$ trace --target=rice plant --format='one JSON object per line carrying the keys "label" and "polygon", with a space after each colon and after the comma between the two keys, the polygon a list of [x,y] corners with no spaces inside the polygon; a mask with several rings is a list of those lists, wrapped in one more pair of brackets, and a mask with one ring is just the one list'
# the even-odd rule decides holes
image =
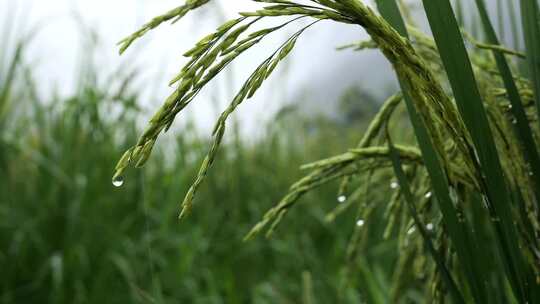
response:
{"label": "rice plant", "polygon": [[[253,0],[261,5],[259,10],[239,13],[239,17],[227,22],[202,39],[184,55],[190,59],[170,84],[176,88],[151,120],[136,144],[125,153],[116,166],[113,182],[121,182],[129,166],[140,167],[146,163],[160,134],[167,131],[180,113],[217,74],[263,40],[286,27],[298,27],[297,31],[272,52],[252,73],[216,122],[209,151],[181,205],[180,218],[186,216],[193,208],[198,191],[217,157],[226,129],[229,116],[247,99],[251,98],[282,61],[297,47],[301,47],[301,34],[332,21],[363,28],[372,40],[352,44],[355,50],[378,49],[392,65],[402,90],[387,100],[358,144],[338,155],[302,166],[306,172],[246,236],[248,240],[264,231],[269,237],[304,195],[333,181],[342,181],[337,197],[341,203],[329,216],[330,221],[356,206],[356,226],[347,252],[350,272],[363,271],[355,268],[362,259],[361,245],[376,210],[385,210],[386,238],[398,238],[400,253],[390,295],[376,297],[374,302],[399,301],[401,293],[411,287],[411,269],[424,285],[426,302],[491,303],[540,303],[540,262],[538,238],[539,229],[540,161],[538,150],[540,95],[539,41],[540,35],[538,3],[534,0],[508,1],[516,29],[519,23],[515,11],[520,8],[525,51],[502,45],[483,0],[476,0],[477,17],[471,26],[464,26],[461,0],[453,7],[449,0],[421,0],[433,37],[414,26],[407,7],[394,0],[376,0],[376,10],[360,0]],[[190,0],[177,8],[155,19],[119,44],[122,53],[140,37],[168,20],[176,20],[210,1]],[[406,109],[416,140],[394,144],[398,134],[393,124],[400,122],[394,112],[403,105]],[[372,185],[387,184],[394,193],[390,202],[366,200],[370,191],[385,191]],[[262,20],[280,20],[274,26],[261,29],[255,27]],[[389,174],[395,174],[396,180],[389,181]]]}
{"label": "rice plant", "polygon": [[[349,220],[337,225],[326,222],[325,211],[336,205],[335,185],[307,195],[305,199],[314,205],[306,212],[299,209],[293,212],[296,220],[281,230],[288,235],[265,242],[242,243],[243,235],[280,196],[285,188],[302,174],[295,167],[307,158],[312,161],[345,149],[357,130],[365,128],[364,120],[354,124],[354,130],[330,119],[305,117],[293,108],[284,108],[266,128],[266,136],[254,141],[235,136],[221,147],[220,160],[198,194],[206,206],[179,224],[176,218],[177,198],[188,190],[189,184],[206,152],[208,141],[190,121],[180,135],[164,140],[149,161],[148,170],[130,172],[121,188],[110,184],[109,178],[119,147],[126,147],[137,139],[144,107],[138,85],[144,78],[136,67],[121,66],[113,75],[105,74],[86,56],[74,77],[79,81],[74,92],[66,97],[50,91],[51,95],[40,95],[34,71],[36,66],[27,56],[29,46],[36,47],[38,41],[28,40],[16,26],[11,35],[13,43],[3,40],[0,70],[0,88],[3,101],[0,137],[0,303],[251,303],[300,303],[313,300],[317,303],[351,303],[378,297],[390,282],[396,260],[395,241],[391,239],[380,241],[375,233],[383,229],[382,225],[373,226],[363,255],[364,275],[350,278],[347,285],[343,253],[347,250],[348,233],[354,224],[352,215],[343,215]],[[389,199],[387,193],[372,193],[373,200]],[[416,297],[417,288],[406,291],[407,299]],[[318,144],[325,137],[327,145]]]}
{"label": "rice plant", "polygon": [[[313,160],[345,148],[346,141],[336,135],[329,146],[321,147],[317,138],[330,136],[329,132],[349,133],[347,129],[329,121],[325,123],[308,120],[291,111],[283,111],[269,127],[267,136],[251,144],[237,136],[222,147],[220,162],[214,167],[220,174],[212,174],[201,189],[199,196],[207,202],[206,208],[178,225],[175,214],[177,198],[188,190],[189,183],[205,153],[208,142],[191,123],[182,135],[171,138],[154,153],[147,171],[132,172],[123,187],[114,187],[108,180],[119,146],[127,146],[136,139],[138,119],[143,113],[137,86],[139,74],[126,71],[125,66],[112,76],[102,74],[89,62],[84,62],[86,68],[75,93],[65,97],[54,95],[48,99],[35,92],[36,84],[25,54],[28,43],[6,45],[8,62],[13,62],[17,48],[19,55],[13,69],[13,82],[0,79],[0,88],[10,88],[3,114],[0,137],[0,303],[266,303],[300,303],[304,295],[320,302],[359,302],[359,289],[355,286],[343,287],[342,253],[347,249],[347,233],[353,224],[329,225],[324,221],[324,210],[335,204],[334,189],[329,187],[307,197],[317,207],[305,212],[296,211],[296,222],[284,230],[290,235],[267,242],[243,244],[242,235],[265,209],[270,207],[289,183],[300,176],[294,166],[302,161],[308,148]],[[393,240],[388,240],[366,252],[365,259],[385,284],[389,281],[395,259]],[[317,127],[316,133],[306,137],[304,130]],[[297,131],[282,135],[294,123]]]}

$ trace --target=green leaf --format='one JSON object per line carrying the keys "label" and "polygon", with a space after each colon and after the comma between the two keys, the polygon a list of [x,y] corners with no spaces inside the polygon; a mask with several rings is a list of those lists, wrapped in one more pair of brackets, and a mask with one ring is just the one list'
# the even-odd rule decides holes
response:
{"label": "green leaf", "polygon": [[[535,192],[537,199],[540,199],[540,159],[535,141],[529,123],[520,95],[508,63],[503,53],[494,49],[493,53],[511,104],[512,113],[515,119],[516,133],[523,146],[525,157],[528,161],[533,174],[533,178],[535,182]],[[490,20],[484,1],[485,0],[475,0],[488,42],[494,45],[500,45],[499,40]]]}
{"label": "green leaf", "polygon": [[513,38],[512,44],[513,42],[513,48],[517,50],[519,49],[519,38],[518,23],[516,10],[514,1],[506,1],[507,3],[507,8],[509,17],[509,21],[511,29],[511,33]]}
{"label": "green leaf", "polygon": [[496,229],[501,252],[506,266],[507,274],[515,295],[519,301],[526,302],[528,298],[525,291],[525,272],[522,254],[519,249],[518,236],[511,213],[509,188],[506,182],[482,100],[476,85],[476,81],[460,31],[451,6],[449,0],[423,0],[425,10],[449,80],[454,94],[458,109],[471,136],[476,150],[471,152],[471,158],[479,160],[478,172],[482,179],[482,187],[487,199],[492,222]]}
{"label": "green leaf", "polygon": [[521,0],[520,5],[521,3],[522,24],[528,64],[528,68],[533,85],[537,109],[537,114],[540,118],[540,25],[539,14],[540,12],[537,0]]}
{"label": "green leaf", "polygon": [[[409,89],[404,84],[404,82],[400,82],[404,93],[404,98],[420,149],[421,149],[425,165],[431,180],[433,191],[437,199],[448,233],[457,252],[458,258],[466,273],[466,277],[476,299],[480,302],[485,302],[485,292],[483,287],[484,281],[483,272],[477,268],[479,264],[475,262],[476,258],[476,254],[484,254],[482,253],[476,253],[473,245],[469,242],[470,234],[465,224],[459,221],[457,213],[450,196],[448,182],[446,178],[446,174],[431,140],[425,125],[419,116],[408,93]],[[407,36],[406,28],[395,0],[377,0],[378,7],[383,17],[403,35]]]}

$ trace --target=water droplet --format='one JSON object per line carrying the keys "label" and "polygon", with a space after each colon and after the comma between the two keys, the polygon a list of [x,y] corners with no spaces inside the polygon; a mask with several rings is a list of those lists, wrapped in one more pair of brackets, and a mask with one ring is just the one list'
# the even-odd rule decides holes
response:
{"label": "water droplet", "polygon": [[433,223],[429,223],[426,225],[426,229],[429,231],[432,231],[434,227]]}
{"label": "water droplet", "polygon": [[118,176],[113,179],[112,184],[116,187],[121,187],[124,183],[124,178],[122,176]]}
{"label": "water droplet", "polygon": [[510,103],[507,107],[510,111],[513,107]]}
{"label": "water droplet", "polygon": [[515,119],[512,119],[511,123],[512,121],[512,124],[516,124],[517,123],[517,119],[513,118]]}
{"label": "water droplet", "polygon": [[432,192],[430,191],[425,194],[425,198],[428,199],[432,197]]}
{"label": "water droplet", "polygon": [[391,189],[397,189],[399,186],[400,185],[396,182],[392,182],[390,185]]}
{"label": "water droplet", "polygon": [[358,227],[362,227],[364,224],[365,223],[363,219],[359,219],[356,223],[356,224]]}
{"label": "water droplet", "polygon": [[344,195],[340,195],[337,199],[338,202],[340,203],[344,203],[346,201],[347,197]]}
{"label": "water droplet", "polygon": [[410,235],[414,233],[416,229],[414,228],[416,227],[411,227],[407,232],[408,235]]}

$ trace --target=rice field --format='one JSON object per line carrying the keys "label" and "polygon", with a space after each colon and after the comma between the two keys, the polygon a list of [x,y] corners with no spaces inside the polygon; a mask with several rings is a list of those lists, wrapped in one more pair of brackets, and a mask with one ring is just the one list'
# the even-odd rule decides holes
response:
{"label": "rice field", "polygon": [[[0,235],[1,301],[5,303],[127,303],[540,303],[539,209],[540,187],[539,126],[540,104],[540,13],[537,0],[464,2],[444,0],[403,1],[379,0],[372,4],[359,0],[260,0],[258,10],[242,12],[207,35],[183,54],[190,60],[170,82],[171,93],[143,129],[137,121],[142,114],[137,88],[130,86],[133,75],[119,72],[103,85],[97,68],[87,80],[83,76],[78,91],[73,97],[44,100],[36,93],[31,69],[23,59],[25,40],[5,49],[0,74],[0,136]],[[238,135],[242,126],[229,117],[258,91],[294,50],[302,47],[302,35],[332,21],[367,31],[370,39],[333,47],[342,52],[380,51],[393,67],[400,89],[389,93],[373,113],[366,109],[361,118],[341,123],[328,117],[314,117],[285,109],[270,123],[264,136],[250,141]],[[171,128],[187,106],[197,107],[197,94],[229,66],[274,33],[287,29],[292,35],[258,65],[217,119],[211,136],[202,135],[190,124],[181,131]],[[126,53],[140,38],[205,6],[210,0],[190,0],[154,19],[119,43],[120,53]],[[417,27],[419,13],[425,13],[428,28]]]}

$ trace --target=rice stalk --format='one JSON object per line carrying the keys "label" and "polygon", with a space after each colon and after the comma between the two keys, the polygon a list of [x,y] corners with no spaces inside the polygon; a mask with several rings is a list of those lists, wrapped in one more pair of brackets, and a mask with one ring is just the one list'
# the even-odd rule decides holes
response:
{"label": "rice stalk", "polygon": [[[537,13],[529,0],[521,0],[522,8],[531,8],[523,18],[527,47],[526,55],[499,43],[482,0],[476,2],[488,43],[479,40],[477,19],[469,23],[470,34],[459,27],[465,23],[461,6],[457,6],[457,18],[448,0],[423,1],[434,38],[427,36],[413,26],[406,26],[395,0],[377,0],[380,15],[359,0],[331,0],[305,1],[270,0],[257,2],[267,6],[251,12],[244,12],[201,40],[184,55],[191,59],[171,82],[176,88],[152,119],[137,143],[125,153],[117,165],[113,180],[121,180],[128,168],[144,166],[160,134],[168,130],[179,113],[196,98],[200,90],[227,66],[271,34],[304,18],[313,20],[297,31],[255,69],[217,121],[210,150],[183,202],[180,217],[184,217],[192,209],[196,192],[207,176],[221,145],[229,116],[247,99],[251,98],[275,69],[291,52],[304,32],[321,21],[331,21],[364,27],[371,40],[342,46],[338,49],[379,49],[392,65],[400,82],[402,94],[392,96],[375,116],[358,146],[338,155],[304,165],[301,169],[310,171],[293,185],[287,193],[245,237],[250,239],[265,230],[268,237],[272,234],[288,212],[304,195],[326,184],[342,180],[337,199],[345,201],[326,216],[332,221],[355,203],[359,208],[357,218],[363,226],[376,207],[361,202],[363,192],[359,186],[348,195],[351,185],[362,177],[367,185],[387,182],[390,166],[402,187],[392,195],[391,201],[380,206],[386,210],[386,238],[397,234],[400,245],[406,252],[398,268],[403,271],[414,264],[416,274],[426,270],[434,280],[429,298],[443,302],[448,291],[456,301],[486,303],[497,298],[489,292],[492,288],[502,290],[497,301],[534,302],[538,297],[538,244],[531,242],[539,234],[537,177],[539,127],[530,125],[537,120],[538,110],[532,107],[538,90],[534,70]],[[384,143],[390,136],[381,137],[381,128],[399,119],[394,113],[400,101],[404,101],[417,142],[400,145],[373,144],[378,139]],[[124,47],[165,21],[181,16],[207,2],[189,1],[180,11],[157,19],[123,42]],[[441,228],[435,243],[431,243],[424,228],[419,228],[423,240],[408,237],[411,225],[419,225],[423,218],[435,220],[440,217]],[[505,55],[528,60],[532,78],[520,75]],[[253,24],[277,17],[288,19],[284,23],[257,31],[251,30]],[[362,231],[355,229],[348,252],[352,260],[356,259]],[[493,250],[499,257],[492,264],[484,262],[486,250]],[[436,259],[435,264],[427,263],[422,252],[427,250]],[[402,271],[394,293],[407,285]],[[425,197],[417,210],[415,206],[416,197]],[[405,248],[411,238],[415,240],[415,247]],[[482,233],[489,236],[489,241],[481,244]],[[400,203],[402,199],[407,203],[409,214]],[[465,41],[470,42],[474,48],[467,51]],[[504,288],[511,285],[511,293]]]}

